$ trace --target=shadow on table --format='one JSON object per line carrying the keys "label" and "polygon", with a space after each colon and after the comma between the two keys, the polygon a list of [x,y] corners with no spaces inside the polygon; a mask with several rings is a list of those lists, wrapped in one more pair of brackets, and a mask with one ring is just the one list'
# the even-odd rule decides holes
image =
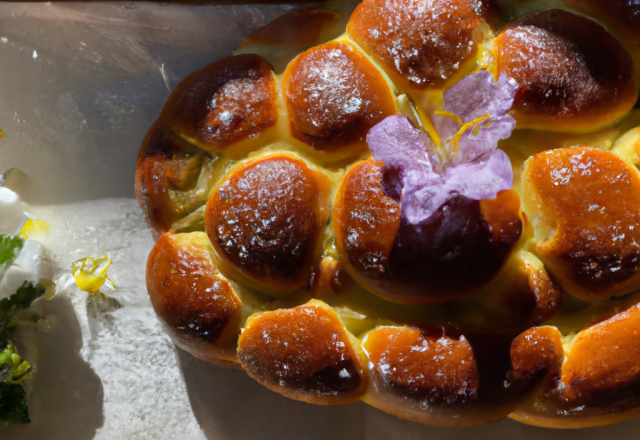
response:
{"label": "shadow on table", "polygon": [[94,438],[97,427],[101,427],[104,421],[103,410],[103,387],[100,379],[86,362],[80,356],[79,351],[82,346],[81,330],[71,302],[66,296],[56,296],[50,301],[40,300],[34,305],[46,322],[51,323],[49,331],[42,328],[37,332],[27,329],[20,329],[20,335],[23,340],[32,337],[35,342],[37,357],[34,363],[27,347],[21,347],[21,352],[25,358],[36,365],[37,371],[33,380],[26,383],[31,423],[23,425],[15,424],[0,428],[0,438],[51,440],[81,440]]}
{"label": "shadow on table", "polygon": [[450,440],[500,440],[504,439],[535,440],[542,438],[546,440],[599,440],[603,438],[635,438],[640,430],[640,418],[605,427],[576,430],[558,430],[533,427],[507,419],[489,425],[460,428],[439,428],[402,420],[359,402],[343,406],[316,406],[288,399],[266,389],[248,377],[243,371],[220,367],[200,360],[176,347],[178,360],[185,379],[190,400],[196,418],[209,439],[222,440],[251,439],[306,440],[326,439],[363,440],[410,440],[427,439]]}
{"label": "shadow on table", "polygon": [[361,402],[344,406],[317,406],[285,398],[265,388],[250,378],[242,371],[209,364],[194,357],[180,349],[176,348],[179,363],[185,379],[192,408],[197,419],[208,438],[218,440],[257,439],[276,439],[280,440],[293,439],[319,440],[346,438],[358,440],[364,406]]}

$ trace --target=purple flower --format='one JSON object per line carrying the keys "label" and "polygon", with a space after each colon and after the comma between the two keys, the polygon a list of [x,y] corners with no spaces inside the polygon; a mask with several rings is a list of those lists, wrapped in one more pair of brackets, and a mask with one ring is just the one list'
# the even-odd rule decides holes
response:
{"label": "purple flower", "polygon": [[436,112],[432,119],[439,138],[436,146],[430,136],[414,126],[407,116],[390,116],[372,128],[366,138],[375,160],[384,162],[385,183],[390,196],[400,196],[402,217],[409,223],[416,225],[425,223],[444,203],[459,195],[475,200],[494,199],[500,191],[510,189],[513,183],[513,174],[510,161],[505,152],[497,149],[498,140],[509,138],[516,124],[515,120],[505,113],[511,108],[515,96],[516,84],[502,74],[497,83],[489,72],[481,71],[465,77],[444,94],[445,112]]}

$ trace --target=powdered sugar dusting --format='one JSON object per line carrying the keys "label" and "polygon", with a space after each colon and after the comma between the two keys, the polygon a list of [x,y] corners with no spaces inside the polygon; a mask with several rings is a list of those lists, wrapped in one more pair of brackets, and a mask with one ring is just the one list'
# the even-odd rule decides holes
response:
{"label": "powdered sugar dusting", "polygon": [[297,129],[308,135],[315,136],[326,136],[335,130],[342,130],[368,111],[373,106],[368,91],[368,79],[361,67],[361,63],[356,63],[354,58],[359,57],[348,44],[341,43],[315,49],[306,54],[294,73],[295,79],[290,87],[289,98],[295,101],[302,99],[303,105],[297,107],[300,118],[296,121]]}
{"label": "powdered sugar dusting", "polygon": [[350,34],[360,43],[380,57],[390,66],[413,83],[421,87],[440,87],[460,69],[462,64],[475,53],[478,34],[476,29],[479,24],[478,12],[481,8],[480,2],[463,2],[447,0],[371,0],[363,3],[354,15],[355,19],[349,30]]}

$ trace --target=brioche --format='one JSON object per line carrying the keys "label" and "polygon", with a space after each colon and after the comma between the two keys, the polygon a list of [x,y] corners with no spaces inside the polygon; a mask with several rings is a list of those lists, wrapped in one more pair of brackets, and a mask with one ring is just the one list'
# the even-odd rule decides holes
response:
{"label": "brioche", "polygon": [[339,11],[304,10],[288,13],[248,38],[234,56],[217,61],[186,77],[173,92],[141,145],[136,171],[136,194],[147,220],[159,238],[148,259],[146,279],[152,306],[176,345],[205,361],[240,368],[265,387],[290,398],[330,406],[360,400],[398,417],[439,426],[477,425],[508,417],[537,426],[577,428],[614,423],[640,414],[640,183],[639,39],[630,2],[587,1],[363,0],[349,17]]}
{"label": "brioche", "polygon": [[560,10],[550,10],[531,14],[507,26],[496,38],[494,48],[498,71],[517,81],[520,86],[512,111],[520,127],[562,131],[593,130],[618,118],[633,108],[638,92],[638,81],[631,56],[617,40],[602,27],[593,21],[572,13]]}

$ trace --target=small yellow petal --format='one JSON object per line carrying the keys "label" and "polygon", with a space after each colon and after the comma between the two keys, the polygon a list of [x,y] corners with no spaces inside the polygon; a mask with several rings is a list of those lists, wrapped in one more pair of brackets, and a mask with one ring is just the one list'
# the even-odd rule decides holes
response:
{"label": "small yellow petal", "polygon": [[48,224],[42,220],[29,218],[25,223],[21,230],[20,229],[19,235],[21,238],[26,239],[35,237],[49,235],[50,231]]}
{"label": "small yellow petal", "polygon": [[107,276],[107,271],[112,262],[108,256],[106,255],[96,259],[88,257],[78,260],[72,264],[71,269],[73,277],[74,276],[76,284],[81,290],[88,292],[96,292],[108,281],[108,286],[113,288],[114,284]]}

